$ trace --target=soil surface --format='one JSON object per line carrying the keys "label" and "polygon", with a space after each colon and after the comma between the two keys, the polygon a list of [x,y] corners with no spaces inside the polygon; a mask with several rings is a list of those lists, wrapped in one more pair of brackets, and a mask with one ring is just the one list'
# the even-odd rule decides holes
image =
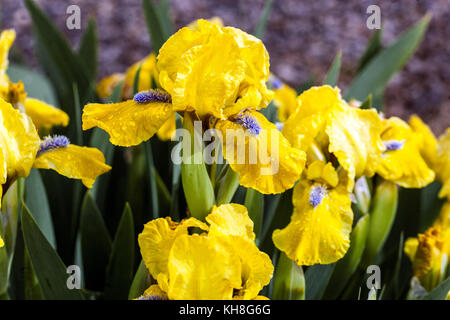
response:
{"label": "soil surface", "polygon": [[[344,91],[354,75],[358,61],[373,30],[369,30],[366,25],[366,8],[373,3],[380,7],[382,23],[384,27],[383,44],[387,45],[404,30],[416,22],[427,12],[432,12],[432,19],[425,37],[418,50],[401,73],[391,80],[385,95],[385,113],[408,119],[411,114],[417,113],[430,125],[436,134],[442,133],[450,124],[450,5],[448,0],[363,1],[357,0],[338,1],[320,0],[308,1],[298,0],[275,0],[264,39],[271,58],[271,70],[287,83],[296,87],[311,77],[321,82],[337,51],[342,50],[342,70],[338,84]],[[140,0],[72,0],[66,1],[36,0],[74,46],[77,44],[90,15],[95,17],[99,33],[99,78],[114,72],[121,72],[134,62],[145,56],[151,50],[144,19]],[[173,18],[177,29],[198,18],[221,17],[226,24],[238,27],[248,32],[253,31],[266,0],[233,1],[229,0],[171,0]],[[1,28],[15,28],[18,35],[15,47],[27,63],[36,67],[30,18],[21,0],[1,0]],[[74,3],[81,8],[82,30],[68,30],[66,26],[66,8]]]}

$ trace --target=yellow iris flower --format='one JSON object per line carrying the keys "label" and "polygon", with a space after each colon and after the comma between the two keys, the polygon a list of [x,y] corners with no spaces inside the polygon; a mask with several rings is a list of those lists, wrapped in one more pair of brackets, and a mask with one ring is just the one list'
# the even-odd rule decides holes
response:
{"label": "yellow iris flower", "polygon": [[300,104],[297,109],[288,119],[283,126],[282,132],[292,145],[308,153],[308,158],[314,159],[313,147],[317,146],[321,149],[334,155],[349,175],[348,184],[349,191],[353,189],[354,179],[364,175],[369,177],[373,176],[378,165],[383,146],[380,136],[382,128],[382,122],[375,110],[362,110],[348,105],[341,97],[339,89],[326,85],[318,87],[313,87],[301,94],[298,99]]}
{"label": "yellow iris flower", "polygon": [[0,35],[0,96],[4,96],[7,90],[9,82],[9,78],[7,75],[6,71],[8,67],[9,62],[8,61],[8,54],[11,47],[15,39],[15,30],[4,30]]}
{"label": "yellow iris flower", "polygon": [[335,262],[344,256],[350,245],[350,233],[352,228],[353,214],[351,207],[350,193],[347,189],[347,177],[345,173],[339,176],[332,164],[317,160],[308,167],[306,174],[306,179],[302,179],[294,188],[293,199],[294,210],[289,224],[283,229],[278,229],[273,232],[272,238],[276,247],[299,265],[327,264]]}
{"label": "yellow iris flower", "polygon": [[32,119],[35,126],[39,131],[42,128],[50,129],[53,126],[67,126],[69,121],[68,115],[63,111],[55,107],[37,99],[32,98],[28,98],[23,86],[22,82],[15,84],[10,82],[6,72],[8,67],[8,53],[16,35],[14,30],[4,30],[0,36],[0,98],[10,103],[17,108],[24,108],[28,116]]}
{"label": "yellow iris flower", "polygon": [[434,180],[435,174],[428,166],[421,153],[423,149],[420,145],[424,136],[415,133],[408,124],[399,118],[392,117],[383,121],[383,130],[381,137],[385,146],[385,150],[382,155],[380,164],[376,172],[385,179],[396,183],[405,188],[421,188],[429,184]]}
{"label": "yellow iris flower", "polygon": [[[276,127],[255,111],[267,106],[274,94],[265,86],[269,73],[269,58],[263,43],[258,39],[236,28],[226,27],[204,20],[199,20],[195,23],[176,32],[162,47],[158,57],[159,81],[165,91],[153,90],[138,93],[130,100],[114,104],[87,104],[83,111],[83,130],[97,126],[110,133],[110,140],[113,144],[123,146],[133,146],[149,139],[160,130],[169,133],[174,127],[175,112],[193,112],[202,120],[209,119],[208,123],[223,133],[223,144],[225,149],[236,151],[237,145],[232,141],[226,139],[226,129],[240,129],[251,135],[246,137],[246,147],[249,143],[256,146],[258,154],[264,153],[269,161],[251,163],[249,157],[245,156],[244,163],[231,164],[232,169],[240,175],[240,183],[247,187],[251,187],[263,193],[279,193],[293,186],[299,178],[304,165],[305,157],[303,151],[292,148],[287,140],[278,131],[272,135],[271,131],[276,131]],[[272,140],[279,151],[270,149]],[[279,161],[278,168],[272,168],[275,161]],[[261,174],[261,170],[267,169],[265,174]],[[270,167],[264,165],[270,161]],[[259,136],[260,131],[265,132]]]}
{"label": "yellow iris flower", "polygon": [[[157,280],[157,285],[152,285],[144,294],[142,299],[170,299],[174,300],[183,299],[189,300],[208,299],[217,300],[240,299],[254,299],[259,298],[258,294],[263,287],[269,283],[273,272],[273,267],[269,256],[259,250],[254,242],[253,224],[245,207],[237,204],[228,204],[213,208],[211,212],[206,218],[207,224],[193,218],[183,220],[179,223],[172,221],[169,217],[156,219],[147,223],[138,238],[142,256],[146,266],[153,278]],[[189,228],[196,228],[197,232],[193,234],[189,233]]]}
{"label": "yellow iris flower", "polygon": [[[408,238],[405,244],[404,251],[411,260],[413,267],[413,274],[419,281],[426,291],[430,291],[444,280],[449,271],[448,257],[450,254],[450,202],[446,202],[442,208],[440,215],[433,225],[422,234],[419,234],[417,238]],[[446,298],[449,299],[450,295]]]}
{"label": "yellow iris flower", "polygon": [[67,138],[61,136],[59,137],[47,138],[41,141],[32,120],[22,111],[13,107],[10,103],[0,99],[0,192],[3,188],[3,185],[9,186],[13,181],[19,177],[27,177],[32,167],[44,169],[52,169],[69,178],[81,179],[88,189],[92,186],[97,176],[110,170],[112,168],[105,164],[105,160],[103,154],[95,148],[81,147],[70,144]]}

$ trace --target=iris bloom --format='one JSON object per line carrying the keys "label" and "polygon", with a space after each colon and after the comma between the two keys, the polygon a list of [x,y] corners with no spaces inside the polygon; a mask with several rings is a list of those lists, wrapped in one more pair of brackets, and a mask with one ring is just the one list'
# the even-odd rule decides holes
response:
{"label": "iris bloom", "polygon": [[[258,39],[238,29],[230,27],[223,27],[205,20],[199,20],[189,27],[183,28],[169,38],[160,50],[157,63],[160,85],[165,91],[151,90],[138,93],[130,100],[116,104],[88,104],[83,111],[83,130],[97,126],[109,132],[111,143],[122,146],[133,146],[149,139],[177,112],[193,112],[199,120],[203,120],[221,131],[228,129],[239,129],[246,134],[246,142],[256,146],[258,152],[263,147],[267,158],[279,160],[279,170],[270,172],[270,167],[261,178],[255,180],[255,173],[265,166],[262,162],[250,163],[249,158],[245,156],[245,164],[235,164],[228,158],[231,168],[239,174],[240,183],[246,187],[252,187],[263,193],[279,193],[293,186],[299,178],[305,159],[303,151],[292,148],[282,135],[277,133],[270,137],[258,134],[262,131],[271,132],[275,127],[256,111],[267,106],[274,94],[265,86],[269,73],[269,57],[263,43]],[[236,155],[236,142],[223,138],[225,158],[229,153],[231,147]],[[279,151],[271,150],[266,143],[271,139],[276,140]]]}
{"label": "iris bloom", "polygon": [[348,184],[349,192],[353,189],[354,179],[364,175],[368,177],[373,176],[378,165],[383,147],[380,135],[382,128],[382,122],[375,110],[362,110],[348,105],[341,97],[339,89],[325,85],[318,87],[313,87],[301,94],[298,99],[299,103],[297,110],[287,119],[283,126],[282,132],[292,145],[307,152],[309,161],[317,159],[316,149],[323,150],[327,156],[333,155],[349,175]]}
{"label": "iris bloom", "polygon": [[[411,260],[413,267],[413,274],[416,281],[411,282],[417,284],[411,288],[413,295],[417,295],[418,289],[421,288],[428,292],[434,288],[448,276],[449,270],[448,258],[450,254],[450,203],[446,202],[442,208],[440,215],[432,227],[426,230],[424,234],[419,234],[417,238],[408,238],[405,244],[404,251]],[[447,297],[450,300],[450,291]]]}
{"label": "iris bloom", "polygon": [[0,98],[0,191],[7,187],[19,177],[27,177],[32,167],[44,169],[52,169],[65,176],[70,178],[81,179],[83,183],[86,187],[90,188],[98,175],[108,171],[112,168],[105,164],[105,160],[103,154],[96,148],[81,147],[70,144],[68,139],[61,136],[53,137],[49,137],[42,141],[39,138],[36,128],[31,120],[22,110],[16,109],[10,104]]}
{"label": "iris bloom", "polygon": [[383,130],[381,136],[385,149],[381,157],[380,165],[377,169],[377,173],[385,179],[396,183],[405,188],[421,188],[427,185],[433,181],[435,176],[434,172],[428,166],[421,153],[422,149],[421,145],[423,137],[415,133],[408,124],[399,118],[392,117],[383,121]]}
{"label": "iris bloom", "polygon": [[[273,267],[269,256],[259,250],[254,242],[253,223],[249,216],[245,207],[237,204],[228,204],[213,208],[211,212],[206,218],[207,224],[193,218],[184,219],[179,223],[171,221],[170,217],[153,220],[147,223],[138,238],[139,244],[144,262],[151,275],[158,282],[145,291],[141,299],[184,299],[188,300],[209,299],[215,300],[238,299],[259,299],[258,294],[263,287],[269,283],[273,272]],[[189,232],[191,228],[196,228],[196,233]]]}
{"label": "iris bloom", "polygon": [[330,162],[326,163],[317,159],[307,168],[306,179],[302,179],[294,188],[293,199],[294,210],[289,224],[283,229],[275,230],[272,237],[275,246],[299,265],[327,264],[335,262],[344,256],[350,245],[350,233],[352,228],[353,214],[351,207],[350,193],[347,189],[347,177],[345,173],[339,175]]}
{"label": "iris bloom", "polygon": [[10,82],[6,72],[8,67],[8,52],[15,38],[15,34],[14,30],[6,30],[1,33],[0,38],[0,98],[10,103],[17,108],[22,108],[31,119],[38,130],[44,128],[48,130],[53,126],[68,126],[69,118],[67,114],[61,110],[40,100],[32,98],[28,98],[23,86],[21,82],[14,84]]}

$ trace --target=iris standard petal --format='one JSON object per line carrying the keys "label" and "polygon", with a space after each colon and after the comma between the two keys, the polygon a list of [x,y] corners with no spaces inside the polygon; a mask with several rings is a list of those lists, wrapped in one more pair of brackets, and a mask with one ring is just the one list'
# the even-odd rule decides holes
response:
{"label": "iris standard petal", "polygon": [[171,248],[176,237],[187,233],[189,227],[197,227],[204,230],[208,230],[208,227],[203,223],[193,218],[190,218],[179,223],[173,222],[170,217],[165,218],[160,218],[151,221],[144,225],[144,228],[141,234],[139,234],[138,239],[142,257],[151,275],[156,279],[159,274],[168,274],[167,266],[169,254]]}
{"label": "iris standard petal", "polygon": [[253,222],[248,215],[247,207],[239,204],[225,204],[218,207],[214,206],[210,214],[206,217],[206,221],[210,224],[209,235],[231,235],[240,236],[252,241],[256,238],[253,232]]}
{"label": "iris standard petal", "polygon": [[190,27],[183,28],[169,38],[160,50],[158,57],[159,80],[162,87],[172,95],[174,110],[178,111],[195,110],[200,118],[210,115],[224,119],[231,114],[243,104],[239,99],[249,99],[248,94],[256,90],[259,95],[251,95],[252,100],[255,96],[259,99],[250,107],[257,109],[267,106],[274,94],[265,85],[268,77],[269,59],[266,49],[260,40],[238,29],[230,27],[221,27],[205,20],[199,20]]}
{"label": "iris standard petal", "polygon": [[333,88],[327,85],[323,86],[313,87],[302,93],[298,98],[298,106],[296,110],[286,121],[283,127],[282,132],[293,146],[307,152],[315,138],[324,130],[328,117],[329,113],[343,102],[338,88]]}
{"label": "iris standard petal", "polygon": [[345,104],[342,104],[332,110],[327,121],[326,130],[329,140],[329,144],[328,151],[334,154],[338,160],[340,165],[349,173],[351,180],[359,177],[363,175],[370,177],[374,175],[379,163],[383,146],[380,136],[383,128],[382,121],[375,110],[362,110],[351,107]]}
{"label": "iris standard petal", "polygon": [[232,299],[234,290],[240,288],[242,283],[241,274],[241,264],[238,255],[233,252],[230,247],[225,245],[221,242],[214,238],[194,234],[190,236],[186,235],[182,235],[176,238],[170,251],[168,266],[169,272],[169,282],[168,295],[170,299],[179,300],[196,300],[200,299],[213,300],[227,300]]}
{"label": "iris standard petal", "polygon": [[1,93],[5,93],[3,91],[8,89],[9,78],[6,72],[9,64],[8,59],[8,54],[16,35],[14,30],[5,30],[1,32],[0,37],[0,96],[2,96]]}
{"label": "iris standard petal", "polygon": [[395,141],[403,142],[396,148],[389,148],[382,154],[380,162],[376,172],[385,179],[396,183],[405,188],[421,188],[427,185],[433,181],[435,176],[434,171],[429,168],[421,155],[418,136],[414,134],[408,124],[399,118],[393,117],[383,121],[384,127],[381,137],[384,143]]}
{"label": "iris standard petal", "polygon": [[[14,109],[11,105],[0,98],[0,150],[3,154],[3,163],[0,173],[3,171],[3,173],[0,177],[0,184],[6,183],[6,177],[27,177],[33,165],[34,158],[39,148],[39,138],[36,129],[31,120],[28,116],[18,110]],[[4,168],[6,168],[6,176],[4,173]]]}

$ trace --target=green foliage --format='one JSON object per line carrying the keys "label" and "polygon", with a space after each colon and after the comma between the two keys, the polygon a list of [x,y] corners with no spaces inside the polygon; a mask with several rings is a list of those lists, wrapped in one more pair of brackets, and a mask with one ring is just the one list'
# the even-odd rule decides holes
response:
{"label": "green foliage", "polygon": [[325,85],[335,86],[337,83],[340,71],[341,63],[342,52],[340,51],[339,51],[334,59],[332,64],[323,82],[324,86]]}
{"label": "green foliage", "polygon": [[[354,98],[359,100],[363,100],[371,93],[374,95],[381,94],[393,75],[399,71],[406,63],[418,46],[425,33],[430,19],[430,15],[426,15],[416,24],[405,32],[392,44],[375,55],[370,61],[365,63],[365,66],[357,75],[350,85],[345,95],[346,99]],[[378,52],[378,47],[376,38],[382,36],[378,34],[373,41],[375,44],[369,43],[370,48],[365,51]],[[369,60],[369,54],[366,55],[363,60]],[[371,49],[370,47],[374,47],[377,49]]]}
{"label": "green foliage", "polygon": [[23,229],[23,235],[25,244],[42,291],[43,295],[46,299],[69,300],[79,300],[84,298],[78,289],[69,289],[66,284],[68,276],[66,271],[66,267],[35,222],[28,209],[25,206],[22,217]]}
{"label": "green foliage", "polygon": [[266,0],[266,2],[260,17],[257,25],[253,33],[257,37],[263,40],[265,31],[266,31],[268,21],[272,8],[274,1],[275,0]]}

